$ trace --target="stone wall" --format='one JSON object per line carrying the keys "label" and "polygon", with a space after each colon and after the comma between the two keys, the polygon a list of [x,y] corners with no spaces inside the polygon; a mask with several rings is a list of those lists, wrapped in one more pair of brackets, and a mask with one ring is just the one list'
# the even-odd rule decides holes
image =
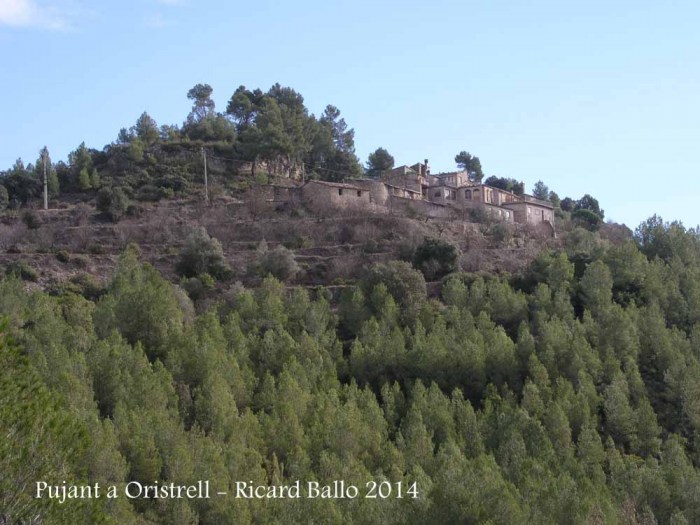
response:
{"label": "stone wall", "polygon": [[536,225],[546,221],[552,225],[554,224],[554,212],[552,208],[544,206],[531,202],[506,203],[504,207],[512,210],[515,216],[515,221],[519,223]]}
{"label": "stone wall", "polygon": [[388,187],[381,181],[369,179],[359,179],[357,180],[353,180],[353,185],[368,191],[370,202],[378,206],[387,206],[389,195]]}
{"label": "stone wall", "polygon": [[369,208],[370,204],[370,193],[368,190],[345,184],[341,184],[327,183],[319,181],[310,181],[302,187],[301,195],[303,202],[313,211],[325,211],[330,208],[343,209],[355,208],[359,209],[363,207]]}
{"label": "stone wall", "polygon": [[415,214],[431,218],[451,219],[456,217],[456,210],[449,206],[437,203],[427,201],[394,196],[389,197],[388,205],[393,212],[409,214]]}

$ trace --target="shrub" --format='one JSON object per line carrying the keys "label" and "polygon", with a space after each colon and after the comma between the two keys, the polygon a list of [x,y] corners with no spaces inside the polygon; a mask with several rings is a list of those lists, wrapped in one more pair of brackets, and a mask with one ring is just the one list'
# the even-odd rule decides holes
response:
{"label": "shrub", "polygon": [[87,299],[93,301],[97,301],[106,291],[104,286],[92,275],[85,273],[81,273],[70,278],[70,283],[78,288],[81,295]]}
{"label": "shrub", "polygon": [[96,208],[111,220],[115,222],[119,221],[126,212],[129,206],[129,200],[123,189],[119,187],[113,188],[105,187],[98,192],[96,202]]}
{"label": "shrub", "polygon": [[205,297],[207,292],[215,288],[215,280],[210,274],[205,273],[195,277],[187,278],[183,277],[180,282],[180,287],[185,291],[192,301],[196,301]]}
{"label": "shrub", "polygon": [[70,262],[70,255],[68,251],[66,250],[61,250],[56,253],[56,258],[59,262],[66,263]]}
{"label": "shrub", "polygon": [[405,310],[406,314],[409,318],[415,316],[427,296],[426,283],[422,274],[403,261],[392,261],[386,264],[380,263],[373,265],[363,283],[365,296],[369,297],[373,288],[381,283],[385,285],[387,290],[392,296]]}
{"label": "shrub", "polygon": [[206,290],[209,290],[214,289],[215,285],[215,280],[210,274],[206,273],[199,275],[199,278],[202,284]]}
{"label": "shrub", "polygon": [[252,265],[250,269],[255,276],[262,277],[270,275],[283,282],[289,281],[295,277],[301,269],[296,262],[292,251],[281,245],[277,246],[271,250],[267,249],[267,244],[263,241],[258,248],[258,255],[257,259]]}
{"label": "shrub", "polygon": [[214,278],[210,275],[205,273],[197,277],[188,278],[184,278],[181,280],[180,285],[188,295],[192,301],[197,301],[205,296],[206,292],[214,288],[215,283]]}
{"label": "shrub", "polygon": [[74,208],[72,212],[71,221],[71,225],[76,226],[82,226],[88,223],[90,216],[92,213],[92,208],[88,205],[84,203],[78,203]]}
{"label": "shrub", "polygon": [[137,200],[155,202],[165,198],[172,198],[175,192],[171,187],[157,187],[152,184],[146,184],[137,191],[134,197]]}
{"label": "shrub", "polygon": [[187,277],[194,277],[207,273],[218,279],[224,279],[230,276],[231,270],[225,260],[222,245],[217,239],[211,237],[202,226],[195,230],[188,236],[180,253],[180,257],[176,267],[177,272],[181,275]]}
{"label": "shrub", "polygon": [[35,212],[31,210],[27,210],[22,216],[22,220],[25,225],[31,230],[35,230],[41,227],[41,220]]}
{"label": "shrub", "polygon": [[595,231],[599,228],[602,221],[601,217],[594,212],[587,209],[580,208],[574,211],[571,216],[572,220],[576,221],[579,225],[591,231]]}
{"label": "shrub", "polygon": [[422,272],[426,279],[431,280],[437,280],[450,273],[456,270],[457,256],[458,256],[456,248],[451,244],[439,239],[431,238],[426,238],[416,249],[413,259],[413,266]]}
{"label": "shrub", "polygon": [[473,222],[480,223],[484,223],[488,222],[489,218],[487,213],[483,208],[477,207],[478,208],[473,208],[469,211],[470,217]]}
{"label": "shrub", "polygon": [[499,222],[494,224],[490,227],[488,232],[493,238],[496,242],[501,243],[508,242],[512,239],[512,234],[510,228],[504,222]]}
{"label": "shrub", "polygon": [[178,192],[185,192],[190,189],[191,184],[187,177],[186,170],[182,172],[178,171],[179,168],[167,166],[161,168],[167,170],[170,172],[155,180],[155,185],[165,191],[170,189],[173,193],[173,195]]}
{"label": "shrub", "polygon": [[147,201],[154,202],[159,201],[162,197],[161,193],[157,187],[151,184],[146,184],[138,189],[134,196],[135,199],[139,201]]}
{"label": "shrub", "polygon": [[72,262],[75,266],[75,267],[83,269],[88,268],[90,264],[90,260],[87,256],[80,254],[78,254],[71,258]]}
{"label": "shrub", "polygon": [[313,240],[307,236],[299,234],[294,234],[289,238],[282,243],[286,248],[290,249],[298,249],[309,248],[313,246]]}
{"label": "shrub", "polygon": [[63,296],[72,294],[77,295],[81,295],[82,291],[79,286],[69,281],[62,281],[64,282],[52,283],[47,289],[48,294],[52,296]]}
{"label": "shrub", "polygon": [[7,275],[13,275],[22,279],[23,280],[36,282],[39,276],[38,272],[24,261],[16,261],[7,264],[5,270]]}
{"label": "shrub", "polygon": [[265,173],[257,173],[254,179],[256,185],[264,185],[269,184],[269,174]]}
{"label": "shrub", "polygon": [[130,203],[127,208],[126,212],[126,216],[137,218],[142,217],[147,209],[141,204],[137,203]]}
{"label": "shrub", "polygon": [[191,278],[182,278],[180,282],[180,286],[187,294],[192,301],[197,301],[203,296],[205,291],[202,283],[196,276]]}
{"label": "shrub", "polygon": [[9,203],[9,195],[7,190],[5,186],[1,184],[0,185],[0,211],[3,211],[8,207]]}

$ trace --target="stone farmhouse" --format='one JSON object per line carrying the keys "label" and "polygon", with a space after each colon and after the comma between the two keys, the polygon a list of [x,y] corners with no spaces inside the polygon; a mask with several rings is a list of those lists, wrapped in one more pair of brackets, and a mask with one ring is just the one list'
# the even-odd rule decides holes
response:
{"label": "stone farmhouse", "polygon": [[470,180],[466,171],[431,174],[427,158],[423,163],[418,163],[411,166],[400,166],[387,171],[378,179],[350,179],[345,183],[340,183],[310,180],[297,187],[268,186],[267,200],[276,203],[294,202],[302,203],[313,210],[352,209],[373,209],[377,211],[410,210],[414,213],[437,218],[450,218],[466,214],[472,210],[480,209],[492,219],[512,223],[533,225],[554,234],[554,208],[550,203],[526,194],[520,195]]}

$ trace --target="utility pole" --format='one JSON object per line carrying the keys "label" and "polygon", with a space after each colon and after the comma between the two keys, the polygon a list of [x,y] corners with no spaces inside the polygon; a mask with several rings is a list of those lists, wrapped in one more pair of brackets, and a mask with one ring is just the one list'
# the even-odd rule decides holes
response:
{"label": "utility pole", "polygon": [[204,174],[205,196],[205,201],[208,205],[209,203],[208,184],[207,165],[207,161],[205,148],[202,146],[201,150],[203,158]]}
{"label": "utility pole", "polygon": [[43,176],[43,204],[44,210],[48,210],[48,190],[47,169],[48,151],[46,145],[42,151]]}

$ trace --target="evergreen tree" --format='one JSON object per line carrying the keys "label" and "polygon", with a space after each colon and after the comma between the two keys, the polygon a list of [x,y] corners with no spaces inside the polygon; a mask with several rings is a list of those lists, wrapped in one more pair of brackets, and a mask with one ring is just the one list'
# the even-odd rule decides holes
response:
{"label": "evergreen tree", "polygon": [[465,151],[461,151],[455,158],[455,162],[461,170],[465,170],[468,174],[469,180],[475,182],[481,182],[484,176],[479,158]]}
{"label": "evergreen tree", "polygon": [[369,177],[373,178],[377,178],[384,172],[389,170],[394,167],[394,157],[390,155],[386,149],[380,147],[370,154],[368,158],[366,172]]}

